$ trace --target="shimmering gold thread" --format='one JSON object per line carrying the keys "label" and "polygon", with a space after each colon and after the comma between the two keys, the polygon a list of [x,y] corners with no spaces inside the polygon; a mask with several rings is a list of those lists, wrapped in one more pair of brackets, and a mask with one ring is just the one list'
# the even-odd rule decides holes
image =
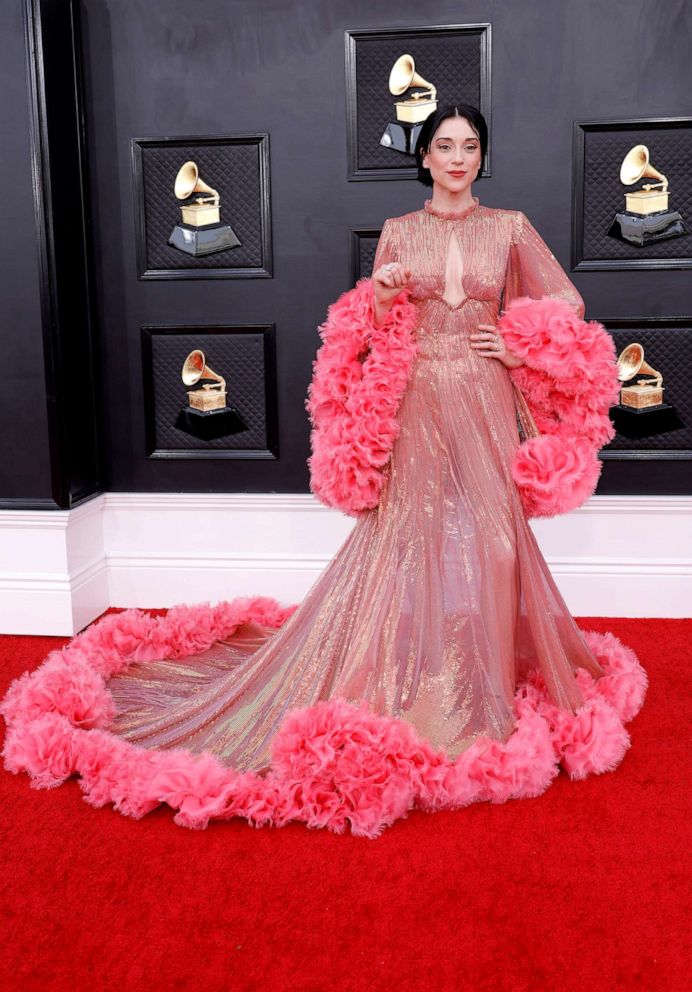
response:
{"label": "shimmering gold thread", "polygon": [[[509,466],[522,432],[534,437],[535,425],[506,368],[497,360],[476,354],[468,336],[481,323],[495,323],[500,309],[520,295],[549,295],[568,300],[583,316],[583,300],[523,214],[478,206],[463,218],[446,220],[421,210],[386,222],[374,264],[400,259],[413,271],[412,292],[418,307],[417,339],[420,348],[399,413],[401,432],[386,468],[381,504],[361,518],[292,617],[279,631],[250,624],[203,655],[169,662],[139,663],[109,683],[118,707],[113,731],[144,746],[210,751],[240,770],[268,768],[271,742],[287,711],[339,694],[354,702],[367,699],[376,711],[408,719],[422,735],[455,757],[480,735],[504,741],[513,728],[512,695],[517,674],[539,666],[555,703],[569,710],[583,701],[572,673],[577,666],[602,674],[558,591],[525,518]],[[464,279],[449,287],[444,279],[450,250],[459,248]],[[467,296],[451,305],[459,291],[459,284]]]}

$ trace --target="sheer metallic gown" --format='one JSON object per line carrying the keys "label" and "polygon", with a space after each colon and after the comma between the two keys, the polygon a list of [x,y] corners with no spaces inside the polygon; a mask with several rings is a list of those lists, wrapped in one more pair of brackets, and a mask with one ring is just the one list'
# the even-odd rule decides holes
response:
{"label": "sheer metallic gown", "polygon": [[512,703],[517,679],[532,667],[540,669],[555,704],[573,712],[583,701],[573,671],[581,666],[596,678],[604,673],[569,612],[528,525],[510,469],[513,453],[525,435],[537,433],[522,397],[499,360],[479,355],[469,343],[479,323],[495,324],[501,308],[519,295],[568,299],[583,318],[583,300],[543,240],[522,212],[484,207],[475,197],[472,207],[454,215],[437,212],[427,200],[424,208],[385,222],[374,265],[400,259],[412,272],[412,300],[417,306],[418,353],[399,413],[401,431],[393,449],[379,506],[359,517],[348,537],[295,612],[278,630],[249,623],[204,653],[183,659],[137,663],[108,682],[117,708],[111,732],[141,746],[208,751],[239,770],[260,771],[271,766],[270,743],[288,711],[334,697],[368,702],[374,711],[408,720],[422,736],[454,758],[481,735],[505,742],[515,726]]}

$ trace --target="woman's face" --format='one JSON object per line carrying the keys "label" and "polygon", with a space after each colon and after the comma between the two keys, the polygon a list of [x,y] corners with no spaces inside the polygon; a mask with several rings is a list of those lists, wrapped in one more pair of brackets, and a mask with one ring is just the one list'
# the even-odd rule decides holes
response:
{"label": "woman's face", "polygon": [[469,188],[479,172],[481,164],[481,148],[479,138],[466,118],[454,116],[446,119],[441,122],[432,137],[429,150],[423,156],[422,165],[430,170],[433,183],[455,194],[460,193]]}

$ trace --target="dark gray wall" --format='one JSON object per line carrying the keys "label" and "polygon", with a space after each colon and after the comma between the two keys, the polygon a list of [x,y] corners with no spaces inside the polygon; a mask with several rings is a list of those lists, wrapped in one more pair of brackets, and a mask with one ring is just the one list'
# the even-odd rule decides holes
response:
{"label": "dark gray wall", "polygon": [[0,239],[0,292],[2,296],[0,315],[0,334],[2,361],[0,372],[0,496],[10,500],[31,497],[36,501],[51,500],[52,492],[38,259],[37,235],[32,187],[32,168],[28,126],[29,108],[25,67],[25,44],[22,3],[14,0],[3,4],[3,52],[0,65],[0,174],[4,177],[1,212],[2,232]]}
{"label": "dark gray wall", "polygon": [[[316,330],[330,302],[350,285],[348,229],[378,227],[386,217],[419,208],[429,191],[415,181],[346,182],[344,31],[349,29],[490,21],[492,25],[492,176],[473,186],[482,203],[524,210],[569,272],[573,120],[578,119],[667,117],[690,114],[692,5],[683,1],[627,0],[563,2],[540,0],[525,4],[431,0],[422,15],[419,2],[237,0],[81,0],[85,52],[86,108],[104,416],[105,487],[109,490],[307,492],[308,424],[303,403],[318,339]],[[270,132],[274,279],[137,281],[130,138],[226,134],[247,131]],[[279,461],[149,461],[145,455],[140,324],[276,322],[280,448]],[[692,279],[686,270],[569,273],[586,301],[588,319],[692,313]],[[690,492],[690,462],[605,462],[598,492]],[[30,343],[38,339],[35,261],[26,245],[13,258],[13,284],[22,288],[12,321],[28,329],[16,367],[32,374],[40,354]],[[18,173],[20,209],[28,211],[22,55],[6,50],[2,70],[20,104],[15,113],[5,99],[2,113],[10,116],[12,171]],[[21,479],[11,491],[39,494],[45,482],[45,423],[34,413],[13,411],[21,436],[33,417],[37,444],[30,459],[19,438],[8,443]],[[20,0],[11,0],[9,26],[18,38]],[[2,336],[11,341],[11,323]],[[16,224],[28,223],[23,211]]]}

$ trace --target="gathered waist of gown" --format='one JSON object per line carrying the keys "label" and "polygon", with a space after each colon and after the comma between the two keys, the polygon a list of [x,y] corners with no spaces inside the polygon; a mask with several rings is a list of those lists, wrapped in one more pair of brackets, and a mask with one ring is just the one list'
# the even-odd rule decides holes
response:
{"label": "gathered waist of gown", "polygon": [[432,297],[420,301],[415,333],[418,359],[428,362],[471,362],[473,367],[479,368],[482,358],[471,346],[470,334],[476,332],[480,323],[495,325],[499,310],[499,302],[495,299],[485,301],[467,296],[461,304],[453,307],[439,297]]}
{"label": "gathered waist of gown", "polygon": [[468,295],[455,304],[449,303],[440,292],[417,298],[413,293],[410,298],[411,302],[415,304],[419,312],[425,312],[429,310],[434,310],[443,314],[447,313],[451,317],[458,315],[465,315],[465,311],[476,311],[481,310],[498,314],[500,306],[500,301],[496,296],[481,298]]}

